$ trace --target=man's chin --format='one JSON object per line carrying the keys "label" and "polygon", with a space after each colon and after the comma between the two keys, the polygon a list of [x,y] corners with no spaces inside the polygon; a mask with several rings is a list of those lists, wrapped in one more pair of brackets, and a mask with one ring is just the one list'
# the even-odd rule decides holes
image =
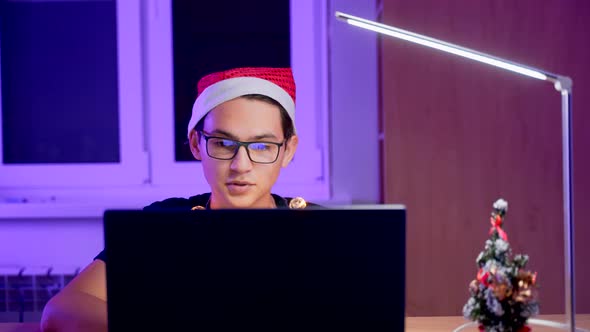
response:
{"label": "man's chin", "polygon": [[229,194],[226,198],[226,202],[228,203],[228,208],[239,209],[252,208],[256,201],[256,197],[253,195],[233,195]]}
{"label": "man's chin", "polygon": [[244,185],[226,184],[226,190],[229,196],[234,197],[249,196],[253,194],[256,189],[256,185]]}

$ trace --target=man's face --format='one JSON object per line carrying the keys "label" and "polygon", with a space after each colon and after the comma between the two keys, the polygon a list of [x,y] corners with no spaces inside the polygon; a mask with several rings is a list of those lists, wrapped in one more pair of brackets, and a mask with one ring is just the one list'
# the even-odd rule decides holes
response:
{"label": "man's face", "polygon": [[[270,195],[272,187],[278,178],[281,169],[289,164],[297,147],[298,139],[294,135],[284,146],[280,147],[277,160],[270,164],[261,164],[252,162],[249,158],[245,147],[240,147],[233,160],[220,160],[212,158],[207,154],[206,139],[192,132],[190,138],[191,149],[196,159],[202,160],[202,165],[205,177],[211,188],[212,193],[211,202],[211,208],[266,208],[273,207],[274,201]],[[208,113],[204,121],[203,131],[204,135],[226,138],[244,142],[260,141],[282,143],[285,139],[283,134],[280,111],[278,107],[269,103],[255,99],[237,98],[221,104]]]}

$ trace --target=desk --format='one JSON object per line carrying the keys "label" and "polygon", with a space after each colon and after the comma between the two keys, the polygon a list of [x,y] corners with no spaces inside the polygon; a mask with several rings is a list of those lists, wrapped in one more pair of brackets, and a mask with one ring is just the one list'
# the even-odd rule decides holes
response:
{"label": "desk", "polygon": [[[441,316],[437,317],[406,317],[406,332],[450,332],[461,325],[467,322],[463,317],[457,316]],[[39,325],[36,323],[0,323],[0,332],[39,332]],[[581,314],[577,316],[577,327],[590,330],[590,314]],[[557,322],[564,322],[564,315],[542,315],[535,318],[549,320]],[[561,331],[557,329],[532,325],[532,332],[550,332]],[[478,331],[476,327],[473,327],[464,331]]]}
{"label": "desk", "polygon": [[[456,328],[469,321],[462,317],[458,316],[441,316],[437,317],[406,317],[406,327],[405,331],[410,332],[451,332]],[[583,328],[590,331],[590,314],[580,314],[576,316],[576,328]],[[534,318],[564,323],[565,322],[564,315],[541,315]],[[564,331],[558,329],[535,325],[530,325],[532,332],[547,332]],[[477,327],[473,326],[464,330],[469,332],[478,331]]]}

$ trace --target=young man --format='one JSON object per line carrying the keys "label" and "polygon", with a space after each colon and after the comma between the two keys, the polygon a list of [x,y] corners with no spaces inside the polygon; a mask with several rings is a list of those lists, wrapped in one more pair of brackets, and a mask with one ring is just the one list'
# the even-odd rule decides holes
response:
{"label": "young man", "polygon": [[[295,127],[295,82],[290,68],[239,68],[207,75],[198,82],[198,97],[194,104],[188,128],[188,137],[193,156],[201,162],[206,179],[212,192],[187,198],[172,198],[149,205],[144,209],[176,209],[269,208],[303,208],[315,205],[307,203],[301,198],[291,199],[272,194],[271,191],[282,169],[290,163],[297,148],[298,140]],[[105,267],[108,261],[103,252],[59,293],[50,300],[44,310],[41,325],[42,331],[107,331],[107,320]]]}

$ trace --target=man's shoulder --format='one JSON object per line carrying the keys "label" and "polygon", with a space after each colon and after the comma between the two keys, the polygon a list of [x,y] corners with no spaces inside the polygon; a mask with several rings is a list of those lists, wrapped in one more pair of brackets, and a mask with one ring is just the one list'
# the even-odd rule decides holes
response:
{"label": "man's shoulder", "polygon": [[210,196],[210,192],[198,195],[187,198],[175,197],[169,198],[159,201],[154,202],[149,205],[144,207],[143,209],[148,211],[165,210],[190,210],[197,206],[205,207],[206,206]]}

